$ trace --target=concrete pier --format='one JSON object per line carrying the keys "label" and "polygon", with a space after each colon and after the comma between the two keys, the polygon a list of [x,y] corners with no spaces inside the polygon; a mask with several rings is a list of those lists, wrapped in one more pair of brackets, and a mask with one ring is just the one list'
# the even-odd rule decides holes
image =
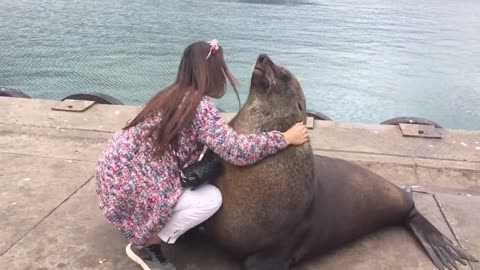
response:
{"label": "concrete pier", "polygon": [[[0,191],[2,202],[0,206],[0,269],[141,269],[126,257],[124,250],[126,243],[122,237],[103,217],[98,208],[94,178],[96,161],[110,135],[120,128],[138,112],[139,107],[95,104],[83,112],[69,112],[52,110],[60,101],[0,97]],[[398,126],[356,124],[327,121],[316,121],[314,129],[309,130],[314,153],[353,161],[378,173],[399,186],[407,184],[414,186],[415,201],[420,211],[448,237],[478,258],[480,254],[480,131],[446,130],[443,139],[405,137]],[[382,230],[341,248],[307,262],[295,268],[304,270],[325,269],[436,269],[415,239],[402,226]],[[179,242],[176,246],[167,247],[166,254],[177,266],[178,270],[225,269],[239,269],[237,264],[202,238],[192,243]],[[480,264],[473,263],[460,269],[480,269]],[[227,121],[233,114],[224,114]]]}

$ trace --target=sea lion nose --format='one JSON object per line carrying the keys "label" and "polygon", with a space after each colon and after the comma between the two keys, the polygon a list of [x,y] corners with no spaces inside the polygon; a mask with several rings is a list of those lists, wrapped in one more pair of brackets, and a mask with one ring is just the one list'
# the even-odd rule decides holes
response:
{"label": "sea lion nose", "polygon": [[264,63],[269,60],[270,60],[268,56],[265,54],[260,54],[258,58],[258,62],[260,63]]}

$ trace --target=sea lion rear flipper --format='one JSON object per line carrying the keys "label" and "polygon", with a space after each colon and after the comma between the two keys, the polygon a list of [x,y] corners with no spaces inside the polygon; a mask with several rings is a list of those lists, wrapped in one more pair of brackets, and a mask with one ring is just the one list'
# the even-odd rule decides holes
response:
{"label": "sea lion rear flipper", "polygon": [[406,222],[407,225],[412,231],[438,269],[444,269],[444,267],[450,269],[457,268],[454,261],[458,261],[466,266],[465,260],[477,262],[478,260],[464,251],[457,247],[435,227],[422,215],[414,208],[413,208]]}

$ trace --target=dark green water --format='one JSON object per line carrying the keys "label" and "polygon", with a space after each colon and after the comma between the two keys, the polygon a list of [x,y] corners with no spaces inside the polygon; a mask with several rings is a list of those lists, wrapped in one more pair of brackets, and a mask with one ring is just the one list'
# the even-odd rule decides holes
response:
{"label": "dark green water", "polygon": [[[195,1],[105,0],[101,1],[77,0],[0,0],[0,86],[18,88],[35,98],[60,99],[71,93],[98,91],[110,94],[129,104],[140,105],[162,87],[173,81],[183,48],[193,41],[217,38],[225,49],[229,65],[242,87],[242,102],[246,98],[252,65],[259,53],[268,53],[277,64],[286,65],[299,79],[306,93],[308,109],[320,111],[338,121],[377,123],[390,118],[407,115],[429,118],[449,128],[480,129],[480,1],[409,0],[387,1],[266,1]],[[230,93],[217,104],[230,112],[237,109],[235,96]]]}

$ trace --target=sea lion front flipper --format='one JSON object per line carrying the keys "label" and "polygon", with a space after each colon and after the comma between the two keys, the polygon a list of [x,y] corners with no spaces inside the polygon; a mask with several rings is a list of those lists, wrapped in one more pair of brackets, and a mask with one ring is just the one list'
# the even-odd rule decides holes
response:
{"label": "sea lion front flipper", "polygon": [[288,270],[289,265],[288,264],[288,259],[283,257],[278,254],[267,254],[260,252],[262,253],[257,253],[247,257],[244,261],[242,265],[242,270]]}

